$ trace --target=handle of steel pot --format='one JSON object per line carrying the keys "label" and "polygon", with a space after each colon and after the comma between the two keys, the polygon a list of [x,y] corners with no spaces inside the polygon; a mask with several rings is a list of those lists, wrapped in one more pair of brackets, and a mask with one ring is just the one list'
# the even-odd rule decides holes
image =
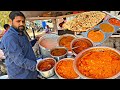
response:
{"label": "handle of steel pot", "polygon": [[50,52],[50,49],[47,49],[48,52]]}

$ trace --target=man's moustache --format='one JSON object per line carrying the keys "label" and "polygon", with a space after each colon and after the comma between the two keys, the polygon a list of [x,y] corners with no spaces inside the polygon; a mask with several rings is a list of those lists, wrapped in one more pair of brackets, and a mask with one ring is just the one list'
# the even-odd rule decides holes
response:
{"label": "man's moustache", "polygon": [[24,27],[25,29],[25,26],[18,26],[20,27]]}

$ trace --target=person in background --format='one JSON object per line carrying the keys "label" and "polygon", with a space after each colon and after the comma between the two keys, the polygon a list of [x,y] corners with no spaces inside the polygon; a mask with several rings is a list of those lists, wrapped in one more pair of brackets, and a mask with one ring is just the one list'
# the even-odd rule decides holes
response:
{"label": "person in background", "polygon": [[47,33],[51,33],[51,29],[50,29],[49,25],[46,25],[45,33],[46,32]]}
{"label": "person in background", "polygon": [[66,18],[63,18],[63,23],[62,21],[59,25],[62,29],[63,24],[66,22]]}
{"label": "person in background", "polygon": [[3,30],[0,30],[0,40],[4,34]]}
{"label": "person in background", "polygon": [[0,37],[1,39],[3,36],[7,31],[10,27],[10,25],[8,24],[4,24],[3,28],[6,30],[1,30]]}
{"label": "person in background", "polygon": [[10,28],[5,34],[2,38],[0,45],[0,49],[3,50],[4,53],[6,58],[5,59],[5,63],[7,70],[8,78],[11,79],[37,79],[38,75],[38,73],[36,69],[36,63],[37,65],[36,57],[32,48],[32,46],[27,37],[24,33],[25,27],[25,17],[23,13],[19,11],[14,11],[10,12],[9,16],[11,25]]}
{"label": "person in background", "polygon": [[4,34],[5,33],[6,33],[10,27],[10,25],[8,24],[4,24],[4,26],[3,26],[5,30]]}
{"label": "person in background", "polygon": [[42,26],[44,30],[46,26],[46,22],[44,21],[42,21]]}

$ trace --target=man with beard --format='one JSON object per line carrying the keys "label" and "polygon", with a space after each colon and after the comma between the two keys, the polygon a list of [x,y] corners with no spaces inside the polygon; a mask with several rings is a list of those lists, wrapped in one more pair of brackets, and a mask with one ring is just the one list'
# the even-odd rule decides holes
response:
{"label": "man with beard", "polygon": [[9,15],[11,25],[10,29],[6,32],[2,38],[1,42],[0,47],[3,51],[5,55],[6,59],[5,58],[5,63],[7,70],[7,72],[9,79],[36,79],[38,75],[38,72],[36,70],[36,65],[37,63],[36,58],[34,52],[32,48],[32,46],[27,37],[24,33],[25,27],[25,17],[23,13],[19,11],[12,11]]}

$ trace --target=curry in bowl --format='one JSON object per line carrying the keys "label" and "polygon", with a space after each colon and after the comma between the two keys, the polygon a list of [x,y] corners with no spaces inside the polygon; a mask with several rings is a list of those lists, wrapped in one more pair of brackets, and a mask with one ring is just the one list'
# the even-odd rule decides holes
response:
{"label": "curry in bowl", "polygon": [[92,40],[92,41],[96,43],[96,42],[100,42],[104,40],[104,34],[101,30],[97,29],[92,29],[94,30],[90,30],[88,33],[88,38]]}
{"label": "curry in bowl", "polygon": [[51,50],[51,55],[54,56],[61,56],[66,54],[67,52],[67,50],[65,48],[61,47],[57,48],[55,48]]}
{"label": "curry in bowl", "polygon": [[67,51],[72,51],[70,46],[72,41],[72,40],[76,38],[74,35],[65,34],[65,35],[60,36],[58,39],[59,46],[62,46],[67,48],[69,50]]}
{"label": "curry in bowl", "polygon": [[87,49],[84,51],[78,54],[75,59],[74,66],[77,73],[83,78],[87,78],[90,79],[88,78],[97,79],[105,79],[110,78],[110,79],[118,77],[120,74],[120,52],[119,52],[112,48],[106,47],[92,47],[88,49]]}
{"label": "curry in bowl", "polygon": [[79,76],[75,71],[73,67],[73,63],[74,59],[72,58],[66,58],[62,59],[56,63],[55,70],[57,76],[61,79],[78,79],[79,77]]}
{"label": "curry in bowl", "polygon": [[76,55],[82,51],[88,48],[93,46],[93,45],[92,41],[86,38],[77,38],[73,40],[71,44],[71,47],[74,54],[75,52],[75,56]]}
{"label": "curry in bowl", "polygon": [[38,67],[37,65],[38,70],[43,71],[47,71],[51,69],[55,66],[55,61],[52,59],[47,59],[45,60],[44,60],[40,62],[39,61]]}

